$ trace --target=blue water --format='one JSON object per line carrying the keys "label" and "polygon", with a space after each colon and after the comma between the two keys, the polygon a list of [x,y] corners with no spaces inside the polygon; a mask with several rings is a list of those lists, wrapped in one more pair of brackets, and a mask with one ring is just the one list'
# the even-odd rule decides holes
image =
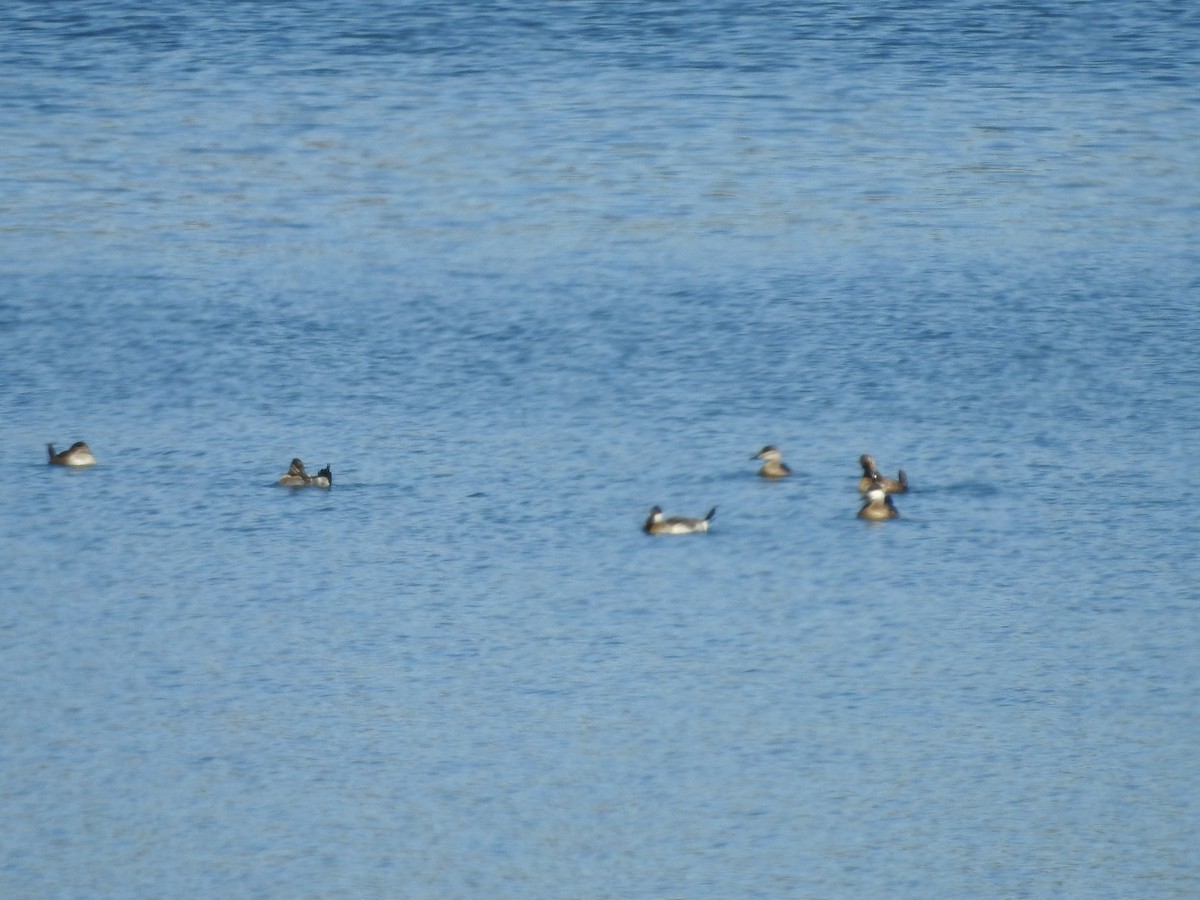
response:
{"label": "blue water", "polygon": [[[78,2],[9,4],[0,23],[0,450],[6,476],[0,527],[0,897],[1194,897],[1200,894],[1200,580],[1190,492],[1200,421],[1200,11],[1182,2],[912,3],[189,3]],[[856,519],[859,453],[911,477],[898,520],[871,526]],[[718,514],[709,535],[650,539],[639,528],[654,503],[677,515]],[[288,491],[274,485],[293,456],[334,471],[333,490]],[[88,440],[100,464],[83,472],[46,467],[43,445]],[[778,443],[795,476],[767,484],[749,457]]]}

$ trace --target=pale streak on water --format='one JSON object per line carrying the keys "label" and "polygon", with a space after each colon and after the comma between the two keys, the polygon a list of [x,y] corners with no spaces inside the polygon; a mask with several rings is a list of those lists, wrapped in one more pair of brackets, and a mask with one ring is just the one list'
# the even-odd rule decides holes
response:
{"label": "pale streak on water", "polygon": [[[524,4],[77,4],[17,4],[0,23],[0,451],[8,478],[0,516],[0,894],[5,896],[754,897],[1190,897],[1200,893],[1196,543],[1189,498],[1200,412],[1198,17],[1188,4]],[[856,456],[866,450],[913,478],[900,520],[873,527],[856,521]],[[638,529],[653,503],[677,514],[719,513],[708,536],[653,540]],[[294,455],[334,470],[333,490],[292,493],[272,486]],[[101,465],[78,473],[44,466],[43,444],[89,440]],[[756,480],[750,455],[777,442],[796,475],[776,485]]]}

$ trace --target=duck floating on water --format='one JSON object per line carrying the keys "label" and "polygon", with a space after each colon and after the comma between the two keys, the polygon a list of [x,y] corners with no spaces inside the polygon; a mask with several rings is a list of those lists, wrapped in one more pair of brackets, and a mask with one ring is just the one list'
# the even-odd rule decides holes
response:
{"label": "duck floating on water", "polygon": [[324,488],[329,488],[332,484],[332,474],[329,465],[323,468],[315,475],[310,475],[306,472],[302,461],[298,458],[294,458],[287,473],[279,479],[278,485],[293,487],[313,486]]}
{"label": "duck floating on water", "polygon": [[652,509],[642,529],[648,534],[683,534],[708,532],[710,523],[716,514],[716,507],[712,508],[703,519],[696,518],[678,517],[665,518],[660,507],[656,505]]}
{"label": "duck floating on water", "polygon": [[59,453],[55,452],[53,444],[47,444],[49,458],[48,463],[52,465],[58,465],[74,467],[84,467],[94,465],[96,461],[86,442],[78,441],[73,444],[66,450]]}
{"label": "duck floating on water", "polygon": [[876,483],[888,494],[908,492],[908,479],[904,469],[899,470],[897,479],[892,479],[881,474],[872,456],[864,453],[859,459],[863,474],[858,484],[859,491],[865,495]]}
{"label": "duck floating on water", "polygon": [[785,477],[791,474],[791,470],[783,461],[781,451],[774,445],[766,445],[751,460],[762,460],[765,464],[757,471],[759,476],[770,479],[777,479]]}
{"label": "duck floating on water", "polygon": [[879,481],[875,481],[865,493],[864,503],[857,514],[859,518],[875,521],[897,518],[899,513],[890,496]]}

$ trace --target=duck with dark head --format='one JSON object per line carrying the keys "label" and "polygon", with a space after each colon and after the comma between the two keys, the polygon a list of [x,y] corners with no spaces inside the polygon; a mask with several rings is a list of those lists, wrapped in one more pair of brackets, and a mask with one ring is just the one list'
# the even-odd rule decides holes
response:
{"label": "duck with dark head", "polygon": [[665,518],[663,512],[657,505],[652,508],[648,517],[643,526],[643,530],[648,534],[680,534],[701,533],[708,532],[710,523],[716,514],[716,507],[712,508],[703,519],[696,518],[678,517]]}
{"label": "duck with dark head", "polygon": [[888,494],[908,492],[908,479],[904,469],[899,470],[898,477],[894,479],[884,476],[880,473],[873,457],[864,453],[859,460],[863,473],[858,484],[858,490],[865,495],[874,485],[878,485]]}
{"label": "duck with dark head", "polygon": [[312,486],[324,488],[330,488],[333,480],[331,470],[328,465],[322,469],[315,475],[310,475],[306,472],[303,462],[298,458],[294,458],[287,473],[280,478],[278,484],[284,486],[295,487]]}
{"label": "duck with dark head", "polygon": [[769,479],[777,479],[785,477],[791,474],[791,470],[783,461],[782,454],[775,445],[766,445],[751,460],[762,460],[765,464],[756,472],[759,476]]}
{"label": "duck with dark head", "polygon": [[874,521],[880,521],[899,517],[899,513],[893,502],[891,497],[877,479],[864,493],[864,502],[857,514],[859,518]]}

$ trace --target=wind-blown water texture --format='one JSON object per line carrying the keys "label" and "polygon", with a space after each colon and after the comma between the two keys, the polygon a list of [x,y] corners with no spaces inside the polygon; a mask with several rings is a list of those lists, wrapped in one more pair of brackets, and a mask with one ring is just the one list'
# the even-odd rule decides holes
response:
{"label": "wind-blown water texture", "polygon": [[[153,4],[15,4],[0,25],[0,446],[7,486],[0,512],[0,800],[0,893],[6,896],[817,897],[993,896],[1188,897],[1200,892],[1196,577],[1188,495],[1199,420],[1200,20],[1188,4],[544,3]],[[912,479],[895,522],[858,522],[857,457],[865,452]],[[639,528],[655,503],[674,516],[720,510],[708,535],[649,538]],[[334,472],[332,490],[291,492],[274,485],[293,457]],[[87,472],[46,466],[44,447],[84,439],[100,462]],[[757,478],[750,455],[772,442],[794,471],[776,484]]]}

